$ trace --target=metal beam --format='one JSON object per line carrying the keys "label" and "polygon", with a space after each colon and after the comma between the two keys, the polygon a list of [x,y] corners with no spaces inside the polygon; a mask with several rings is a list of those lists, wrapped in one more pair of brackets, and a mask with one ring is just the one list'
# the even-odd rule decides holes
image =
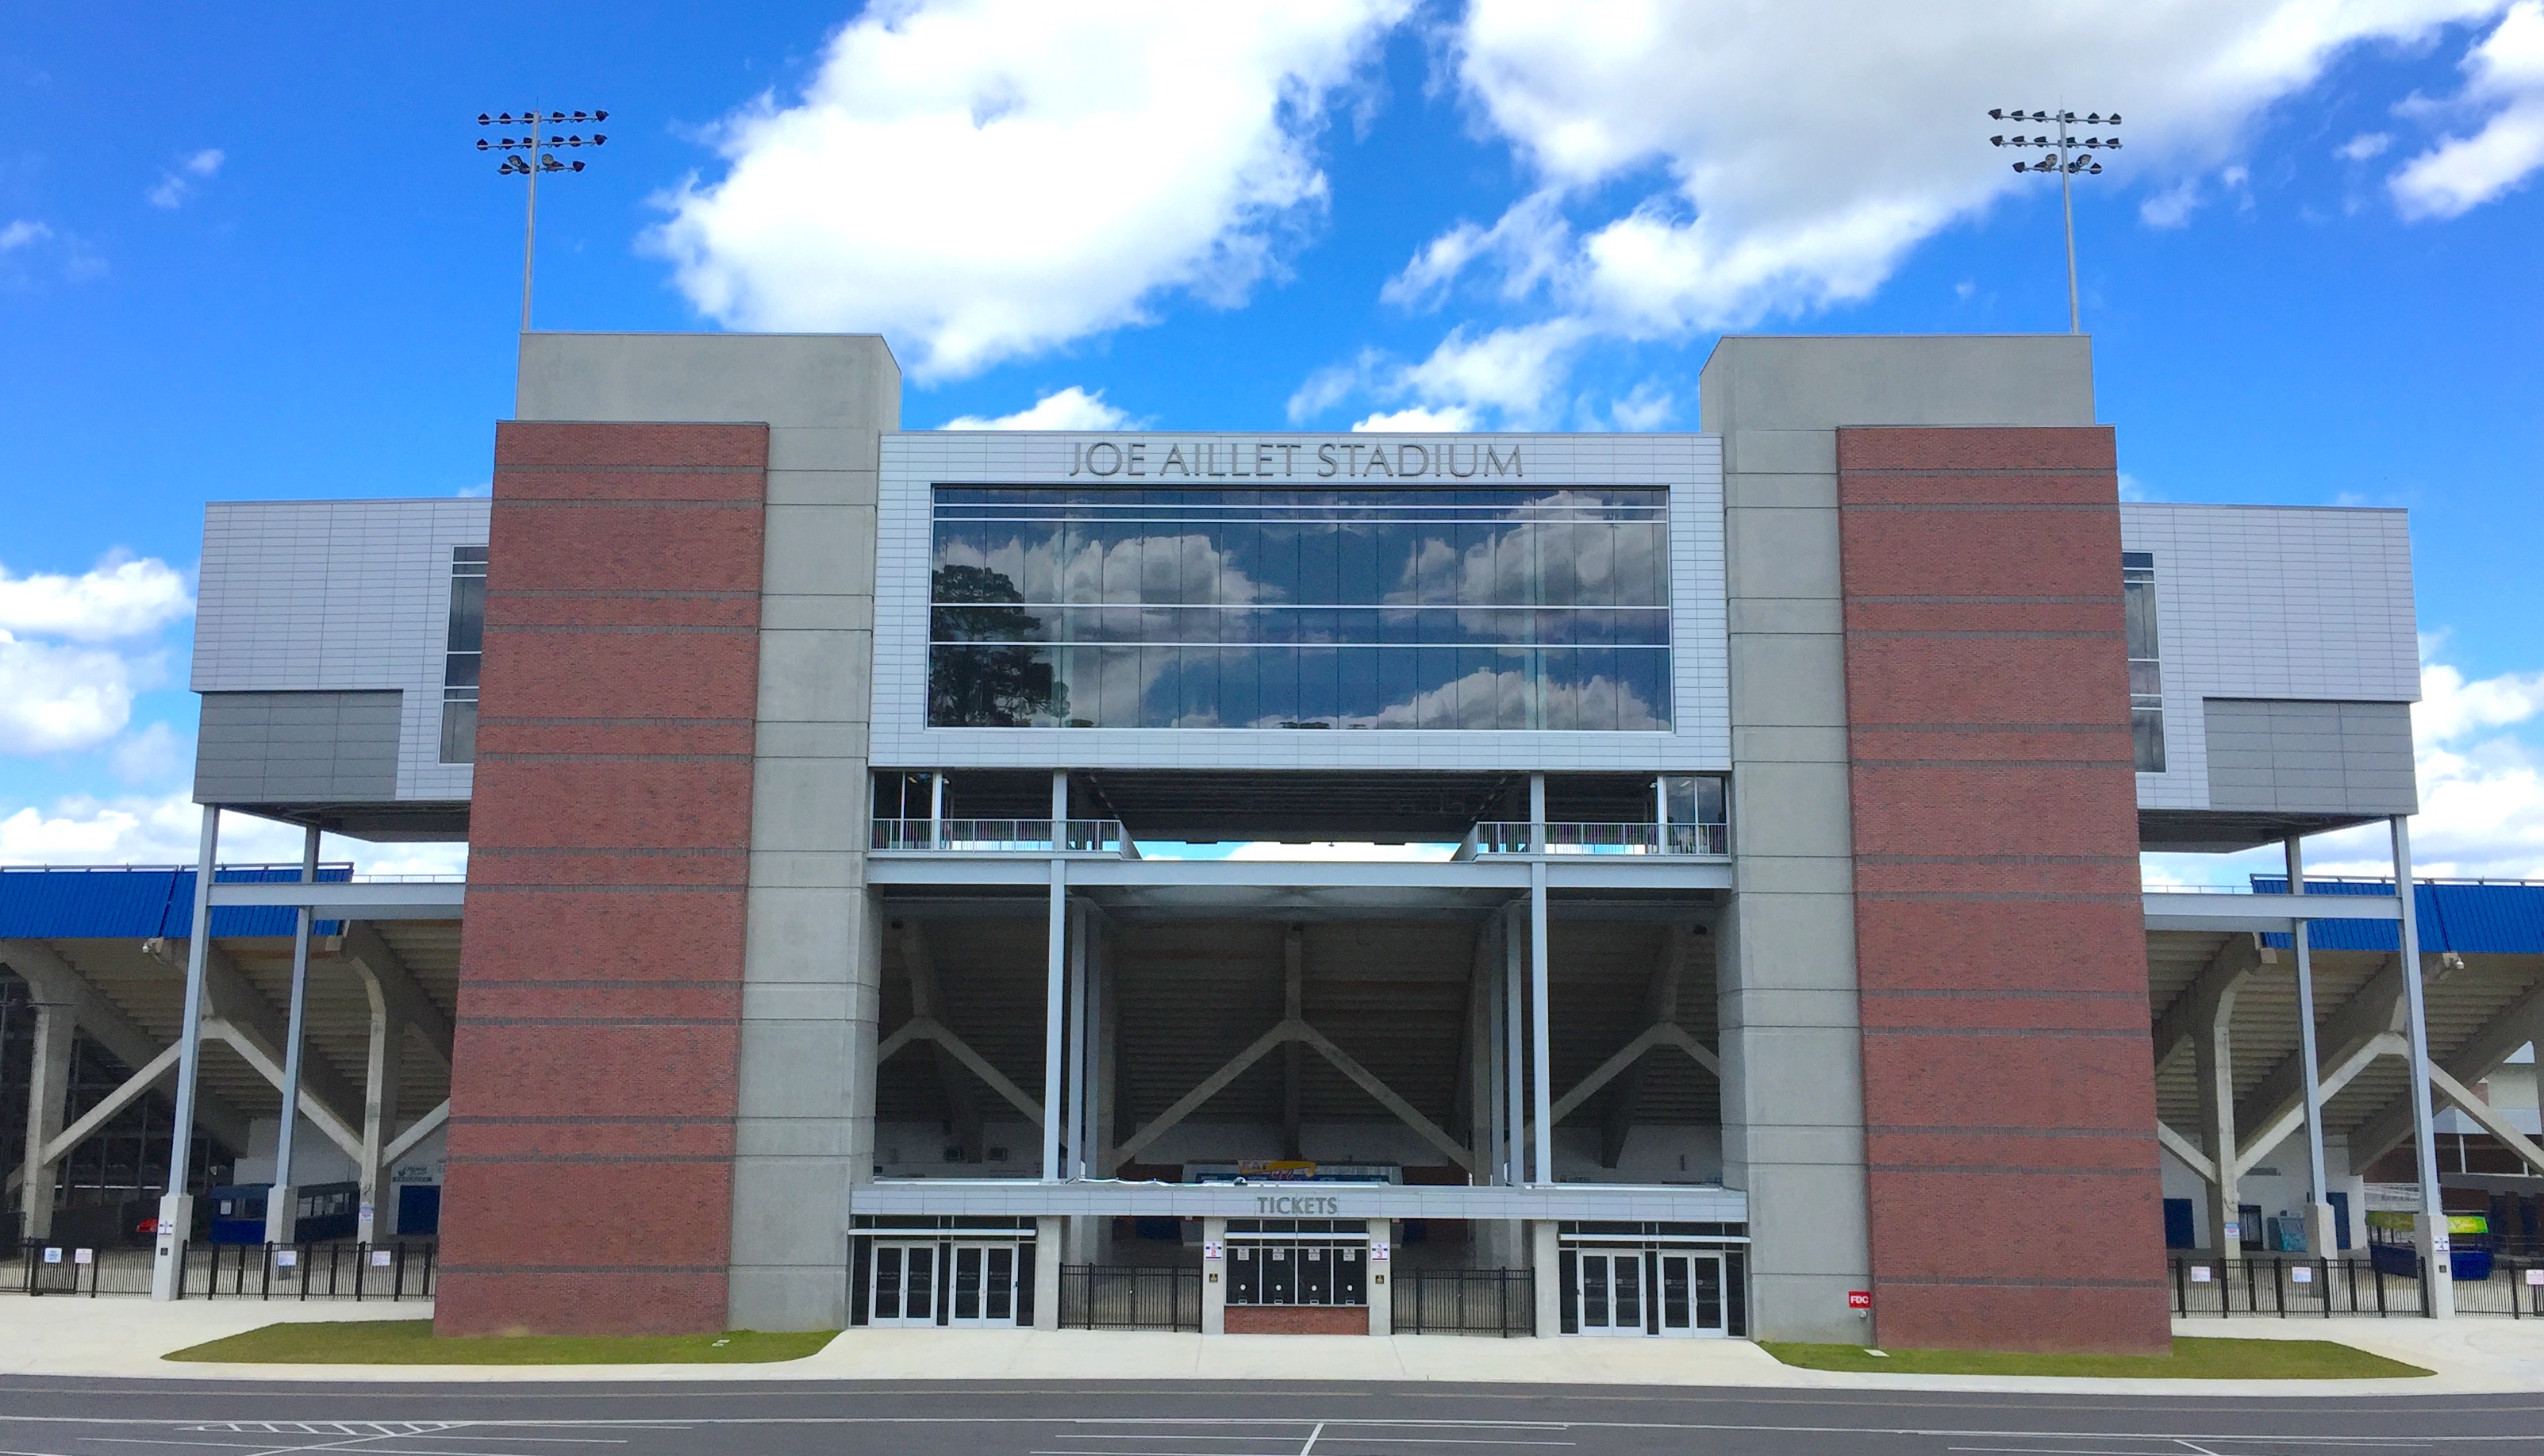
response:
{"label": "metal beam", "polygon": [[398,921],[461,919],[466,886],[460,882],[224,882],[211,885],[210,902],[213,907],[312,908],[320,919]]}
{"label": "metal beam", "polygon": [[2401,915],[2398,900],[2386,895],[2310,895],[2216,893],[2151,891],[2142,894],[2145,928],[2149,930],[2227,930],[2289,932],[2296,920],[2328,921],[2333,920],[2397,921]]}

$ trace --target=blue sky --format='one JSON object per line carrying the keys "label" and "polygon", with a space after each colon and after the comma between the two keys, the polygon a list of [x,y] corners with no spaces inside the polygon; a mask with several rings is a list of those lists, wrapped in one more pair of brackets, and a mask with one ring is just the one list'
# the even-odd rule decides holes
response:
{"label": "blue sky", "polygon": [[542,188],[537,323],[574,329],[882,328],[910,372],[906,424],[997,419],[1227,429],[1340,428],[1380,415],[1478,427],[1696,429],[1696,372],[1721,331],[2056,331],[2066,319],[2055,183],[2010,176],[1984,111],[2001,104],[2121,111],[2128,145],[2076,195],[2085,317],[2130,488],[2153,499],[2408,506],[2431,671],[2424,737],[2424,859],[2463,873],[2544,874],[2544,654],[2532,629],[2544,435],[2544,300],[2534,257],[2544,215],[2544,6],[2471,0],[1891,6],[1301,0],[1265,6],[994,1],[609,8],[262,6],[246,21],[194,6],[102,11],[0,2],[0,860],[181,858],[191,841],[187,602],[205,499],[449,494],[481,489],[512,386],[523,197],[474,146],[480,110],[608,108],[592,170]]}

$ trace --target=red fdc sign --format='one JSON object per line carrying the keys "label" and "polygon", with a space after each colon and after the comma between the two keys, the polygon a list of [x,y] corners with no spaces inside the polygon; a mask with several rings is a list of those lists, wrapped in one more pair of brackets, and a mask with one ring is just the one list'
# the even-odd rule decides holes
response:
{"label": "red fdc sign", "polygon": [[1864,1290],[1857,1290],[1848,1292],[1847,1299],[1848,1307],[1852,1310],[1868,1310],[1871,1306],[1871,1292]]}

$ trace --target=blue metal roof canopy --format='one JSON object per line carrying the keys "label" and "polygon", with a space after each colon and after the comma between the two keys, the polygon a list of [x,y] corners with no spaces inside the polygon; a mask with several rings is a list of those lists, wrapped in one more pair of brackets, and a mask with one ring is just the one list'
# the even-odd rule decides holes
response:
{"label": "blue metal roof canopy", "polygon": [[[196,871],[190,866],[0,866],[0,938],[54,939],[109,938],[141,939],[190,937]],[[281,908],[238,907],[215,910],[211,924],[214,937],[289,936],[294,932],[295,911]],[[222,866],[215,869],[215,883],[295,882],[301,873],[298,864]],[[321,864],[317,877],[321,882],[351,882],[352,864]],[[318,922],[314,933],[339,933],[341,922]]]}
{"label": "blue metal roof canopy", "polygon": [[[2423,953],[2544,953],[2544,882],[2506,881],[2415,880],[2415,902]],[[2314,949],[2393,952],[2399,949],[2399,925],[2392,921],[2344,920],[2313,922],[2308,934]],[[2391,898],[2395,894],[2392,880],[2309,879],[2304,884],[2307,895],[2359,895]],[[2252,875],[2252,889],[2259,894],[2286,894],[2286,876]],[[2266,934],[2265,944],[2283,947],[2291,942],[2287,933]]]}

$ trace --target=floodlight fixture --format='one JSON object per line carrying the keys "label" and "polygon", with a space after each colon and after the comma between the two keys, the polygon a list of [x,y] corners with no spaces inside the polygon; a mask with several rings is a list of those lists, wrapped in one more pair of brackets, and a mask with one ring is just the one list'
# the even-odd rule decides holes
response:
{"label": "floodlight fixture", "polygon": [[2020,174],[2056,174],[2060,177],[2070,303],[2071,333],[2081,333],[2081,308],[2077,273],[2071,179],[2080,175],[2099,175],[2106,169],[2089,153],[2121,147],[2119,136],[2077,136],[2073,129],[2079,124],[2111,128],[2121,124],[2120,114],[2089,113],[2083,116],[2062,109],[2056,112],[1997,108],[1986,113],[1994,121],[2055,122],[2056,134],[2002,134],[1989,137],[1992,147],[2039,148],[2046,154],[2031,162],[2013,162],[2013,170]]}
{"label": "floodlight fixture", "polygon": [[527,129],[524,136],[500,135],[491,142],[482,136],[475,142],[478,152],[499,151],[506,154],[498,170],[501,176],[522,175],[529,180],[525,220],[521,331],[530,331],[535,236],[536,190],[539,174],[583,173],[588,167],[584,160],[561,161],[547,149],[555,147],[575,148],[605,145],[607,135],[595,131],[589,138],[580,133],[542,136],[542,127],[607,121],[607,111],[551,111],[543,116],[536,109],[526,109],[517,116],[508,111],[491,116],[481,111],[475,119],[479,126],[520,126]]}

